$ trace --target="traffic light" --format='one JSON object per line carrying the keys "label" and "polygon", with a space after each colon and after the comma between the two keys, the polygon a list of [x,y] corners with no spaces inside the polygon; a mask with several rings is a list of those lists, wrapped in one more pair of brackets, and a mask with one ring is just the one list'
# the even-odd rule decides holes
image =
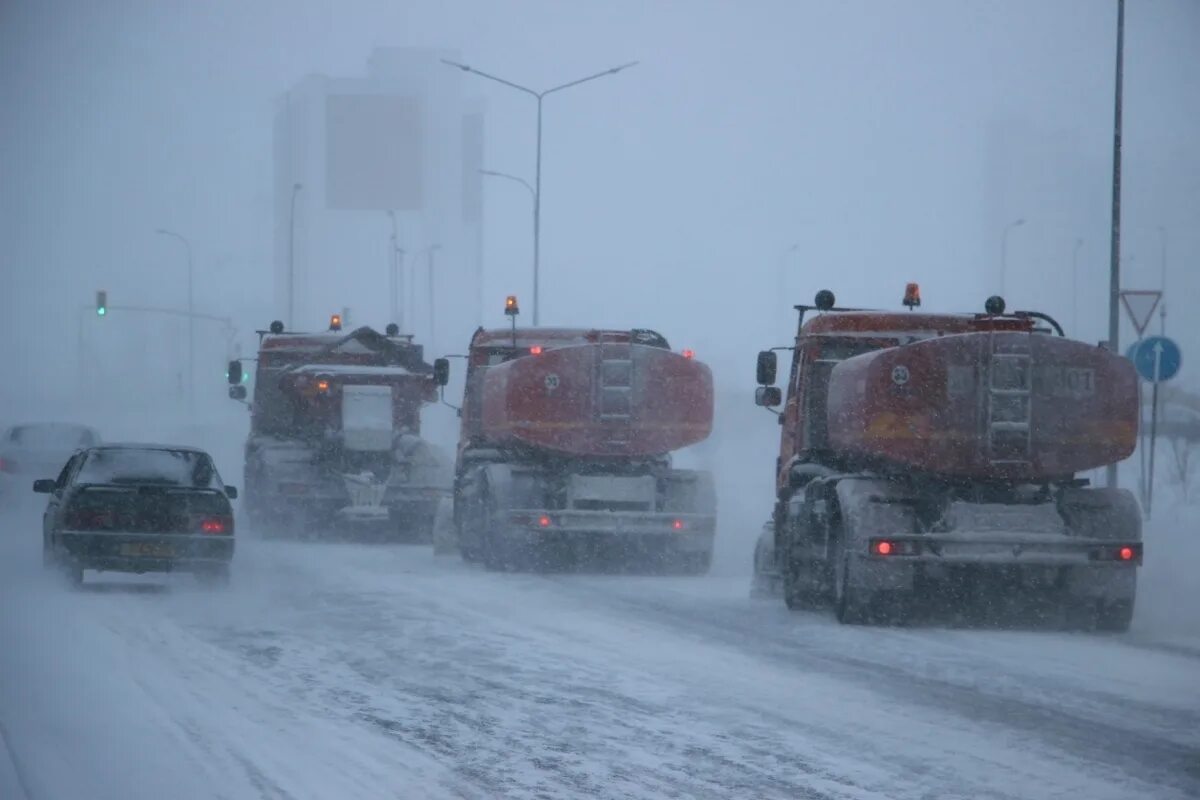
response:
{"label": "traffic light", "polygon": [[98,290],[96,293],[96,314],[99,316],[105,316],[107,313],[107,292],[104,290]]}

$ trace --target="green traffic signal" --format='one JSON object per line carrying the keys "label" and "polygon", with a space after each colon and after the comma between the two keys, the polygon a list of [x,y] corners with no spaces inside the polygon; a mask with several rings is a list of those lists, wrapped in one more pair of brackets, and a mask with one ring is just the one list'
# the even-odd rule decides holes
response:
{"label": "green traffic signal", "polygon": [[105,316],[107,312],[107,292],[104,290],[98,290],[96,293],[96,312],[98,316]]}

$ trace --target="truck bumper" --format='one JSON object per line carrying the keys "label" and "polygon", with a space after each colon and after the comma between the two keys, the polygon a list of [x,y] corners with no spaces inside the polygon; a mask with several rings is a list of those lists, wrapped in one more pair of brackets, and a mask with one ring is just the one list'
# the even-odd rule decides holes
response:
{"label": "truck bumper", "polygon": [[[1132,598],[1136,590],[1136,569],[1141,563],[1141,544],[1064,537],[1015,534],[993,537],[947,534],[926,534],[871,538],[850,555],[848,578],[853,585],[867,590],[908,592],[928,584],[957,584],[971,589],[981,582],[999,582],[1019,585],[1030,590],[1055,591],[1081,597],[1110,598]],[[883,555],[878,552],[880,542],[889,542],[891,552]],[[1119,551],[1128,547],[1132,557],[1123,560]]]}
{"label": "truck bumper", "polygon": [[512,537],[525,539],[528,543],[579,542],[633,546],[639,543],[653,544],[680,552],[703,552],[711,550],[715,533],[715,516],[702,514],[613,511],[550,510],[545,509],[516,509],[508,513],[508,534]]}

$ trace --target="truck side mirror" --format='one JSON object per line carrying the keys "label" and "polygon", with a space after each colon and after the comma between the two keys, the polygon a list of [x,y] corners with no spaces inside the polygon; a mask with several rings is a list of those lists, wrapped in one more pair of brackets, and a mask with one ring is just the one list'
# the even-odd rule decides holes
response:
{"label": "truck side mirror", "polygon": [[778,406],[782,403],[782,393],[780,387],[770,386],[761,386],[756,388],[755,395],[755,402],[758,406],[770,408]]}
{"label": "truck side mirror", "polygon": [[771,351],[760,351],[757,357],[757,367],[756,371],[757,383],[763,386],[769,386],[775,383],[777,371],[777,360],[775,352]]}
{"label": "truck side mirror", "polygon": [[433,364],[433,377],[437,386],[445,386],[448,384],[450,372],[450,364],[448,359],[444,358],[437,358]]}
{"label": "truck side mirror", "polygon": [[226,496],[230,499],[238,499],[238,491],[236,487],[227,485],[224,488]]}
{"label": "truck side mirror", "polygon": [[234,385],[229,387],[229,397],[234,400],[241,401],[247,397],[247,390],[245,386],[241,385]]}
{"label": "truck side mirror", "polygon": [[56,490],[57,486],[56,480],[52,479],[40,479],[33,482],[33,490],[35,493],[46,494],[51,494]]}
{"label": "truck side mirror", "polygon": [[228,365],[227,374],[228,383],[232,386],[241,385],[244,380],[244,371],[240,360],[231,360]]}

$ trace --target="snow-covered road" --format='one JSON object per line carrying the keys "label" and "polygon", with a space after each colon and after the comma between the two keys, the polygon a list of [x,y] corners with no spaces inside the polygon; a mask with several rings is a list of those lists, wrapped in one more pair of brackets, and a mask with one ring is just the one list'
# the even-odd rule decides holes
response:
{"label": "snow-covered road", "polygon": [[1042,631],[847,628],[821,614],[789,614],[779,602],[749,598],[747,577],[679,578],[490,574],[414,547],[243,542],[232,589],[213,592],[180,580],[101,579],[83,592],[69,592],[41,574],[35,540],[6,523],[0,574],[0,797],[27,795],[30,800],[125,798],[963,798],[1194,798],[1200,795],[1200,649],[1141,631],[1115,637]]}

